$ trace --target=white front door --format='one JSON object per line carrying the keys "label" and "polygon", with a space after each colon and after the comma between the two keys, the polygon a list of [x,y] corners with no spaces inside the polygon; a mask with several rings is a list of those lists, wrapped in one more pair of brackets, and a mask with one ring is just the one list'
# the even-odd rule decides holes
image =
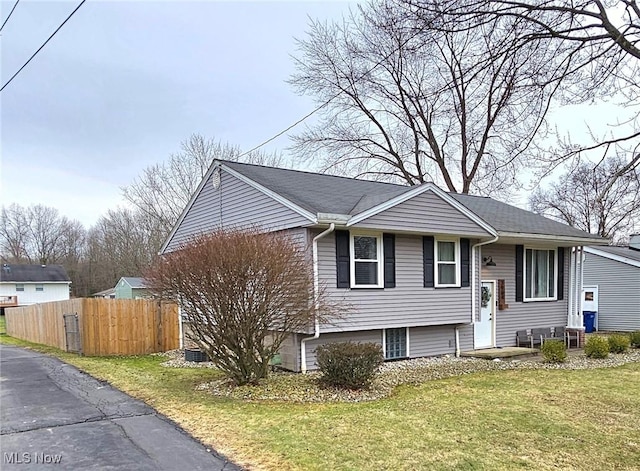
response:
{"label": "white front door", "polygon": [[493,335],[494,325],[495,303],[495,281],[482,281],[481,286],[481,305],[479,318],[474,324],[474,348],[477,349],[494,347]]}

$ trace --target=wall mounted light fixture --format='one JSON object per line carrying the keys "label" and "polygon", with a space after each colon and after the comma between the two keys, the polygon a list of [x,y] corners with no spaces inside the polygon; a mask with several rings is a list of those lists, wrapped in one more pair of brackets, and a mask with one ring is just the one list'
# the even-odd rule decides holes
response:
{"label": "wall mounted light fixture", "polygon": [[483,259],[483,263],[488,267],[495,267],[496,265],[497,264],[493,261],[491,256],[487,257],[484,257]]}

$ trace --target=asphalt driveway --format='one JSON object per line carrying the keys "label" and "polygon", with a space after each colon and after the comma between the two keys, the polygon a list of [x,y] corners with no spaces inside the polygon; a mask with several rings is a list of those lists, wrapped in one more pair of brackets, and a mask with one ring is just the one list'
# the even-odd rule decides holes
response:
{"label": "asphalt driveway", "polygon": [[17,347],[0,345],[0,469],[5,470],[17,469],[112,470],[223,470],[228,471],[241,469],[215,452],[206,448],[170,421],[145,404],[57,359]]}

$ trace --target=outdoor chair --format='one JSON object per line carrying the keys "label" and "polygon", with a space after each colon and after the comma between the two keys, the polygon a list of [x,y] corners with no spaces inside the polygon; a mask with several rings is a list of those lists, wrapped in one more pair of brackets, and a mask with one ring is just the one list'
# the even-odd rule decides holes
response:
{"label": "outdoor chair", "polygon": [[572,348],[571,347],[574,343],[576,348],[579,348],[579,340],[580,340],[578,332],[574,331],[567,331],[565,326],[555,326],[554,329],[553,339],[562,340],[568,348]]}
{"label": "outdoor chair", "polygon": [[527,330],[518,330],[516,333],[516,345],[517,347],[521,347],[521,346],[533,348],[532,345],[532,341],[531,337],[528,333]]}
{"label": "outdoor chair", "polygon": [[557,340],[561,340],[566,346],[567,342],[567,335],[566,328],[563,326],[555,326],[553,330],[553,334],[551,338],[549,339]]}
{"label": "outdoor chair", "polygon": [[551,328],[531,328],[531,334],[532,340],[531,338],[532,349],[536,346],[540,347],[546,339],[552,338],[551,332]]}

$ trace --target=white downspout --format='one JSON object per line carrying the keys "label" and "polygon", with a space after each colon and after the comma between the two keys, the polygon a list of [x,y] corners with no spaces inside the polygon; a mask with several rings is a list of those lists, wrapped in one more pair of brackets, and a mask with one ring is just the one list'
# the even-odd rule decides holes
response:
{"label": "white downspout", "polygon": [[[477,279],[476,271],[477,273],[476,264],[476,251],[477,247],[494,243],[498,241],[499,237],[497,234],[493,234],[496,236],[491,240],[475,244],[471,247],[472,265],[472,279],[471,283],[472,291],[471,298],[472,296],[472,323],[475,322],[477,305],[476,298],[476,289]],[[458,330],[456,327],[456,357],[459,357],[460,353],[459,338]]]}
{"label": "white downspout", "polygon": [[[318,252],[317,241],[335,230],[335,224],[331,223],[328,229],[313,238],[312,247],[313,254],[314,294],[314,299],[316,310],[319,308],[319,303],[318,299],[319,293]],[[306,357],[306,341],[319,338],[320,334],[320,326],[318,317],[316,314],[314,324],[314,335],[311,337],[307,337],[301,340],[301,371],[303,374],[307,372]]]}

